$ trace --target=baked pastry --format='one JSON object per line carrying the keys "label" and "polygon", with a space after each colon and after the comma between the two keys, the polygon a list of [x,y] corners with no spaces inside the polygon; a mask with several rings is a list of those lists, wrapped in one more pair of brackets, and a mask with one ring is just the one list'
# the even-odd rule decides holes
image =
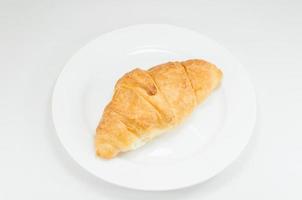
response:
{"label": "baked pastry", "polygon": [[203,60],[197,59],[180,62],[170,62],[156,66],[148,70],[134,69],[119,79],[115,86],[113,96],[111,102],[105,107],[102,118],[96,130],[95,142],[96,154],[101,157],[107,159],[113,158],[121,152],[125,152],[131,150],[136,149],[155,137],[161,134],[166,130],[179,124],[187,116],[192,112],[194,108],[204,100],[219,84],[222,77],[222,72],[215,65]]}

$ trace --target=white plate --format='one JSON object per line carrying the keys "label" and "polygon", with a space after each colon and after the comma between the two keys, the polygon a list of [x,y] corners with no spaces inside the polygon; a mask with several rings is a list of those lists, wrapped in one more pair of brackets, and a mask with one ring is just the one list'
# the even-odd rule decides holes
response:
{"label": "white plate", "polygon": [[[240,65],[227,51],[212,40],[196,32],[189,30],[169,25],[151,24],[153,25],[138,25],[125,28],[102,35],[82,48],[71,58],[58,78],[53,95],[53,118],[57,133],[63,145],[74,160],[85,169],[96,176],[111,183],[129,188],[145,190],[168,190],[186,187],[205,181],[220,172],[236,158],[248,142],[251,135],[255,120],[256,108],[254,90],[246,72]],[[93,142],[95,130],[102,113],[103,108],[110,101],[115,81],[125,73],[136,67],[147,69],[157,64],[173,60],[183,60],[192,58],[202,58],[216,64],[225,73],[221,87],[212,94],[182,125],[158,138],[139,149],[122,155],[110,161],[106,161],[96,157]]]}

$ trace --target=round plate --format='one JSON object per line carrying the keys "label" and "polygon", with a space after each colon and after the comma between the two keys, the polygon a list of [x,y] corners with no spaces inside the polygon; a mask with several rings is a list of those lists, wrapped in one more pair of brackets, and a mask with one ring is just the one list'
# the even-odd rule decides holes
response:
{"label": "round plate", "polygon": [[[246,72],[234,58],[227,51],[212,40],[194,31],[169,25],[150,24],[152,25],[137,25],[121,29],[102,35],[82,48],[71,58],[58,78],[54,91],[52,104],[53,118],[57,133],[63,145],[74,160],[85,169],[96,176],[111,183],[129,188],[144,190],[168,190],[186,187],[205,181],[220,172],[236,158],[248,142],[251,135],[255,120],[256,107],[254,90]],[[111,160],[103,160],[95,156],[94,143],[94,134],[104,108],[111,98],[116,81],[125,73],[137,67],[147,69],[155,65],[169,61],[184,60],[193,58],[202,58],[215,64],[223,71],[224,75],[221,86],[206,99],[183,124],[159,137],[137,150],[123,154]]]}

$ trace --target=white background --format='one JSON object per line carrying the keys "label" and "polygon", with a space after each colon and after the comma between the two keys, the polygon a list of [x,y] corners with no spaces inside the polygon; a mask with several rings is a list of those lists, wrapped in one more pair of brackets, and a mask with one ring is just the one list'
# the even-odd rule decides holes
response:
{"label": "white background", "polygon": [[[302,1],[206,1],[173,1],[145,0],[85,1],[50,0],[6,1],[0,0],[0,199],[86,199],[111,199],[115,200],[136,199],[171,199],[175,200],[190,199],[276,199],[302,199],[302,44]],[[259,106],[256,126],[251,141],[238,160],[219,175],[207,182],[190,188],[169,192],[144,192],[124,189],[107,184],[84,171],[69,157],[58,140],[52,122],[50,108],[51,95],[56,78],[67,60],[83,45],[103,33],[119,28],[139,23],[167,23],[194,29],[214,39],[230,50],[247,69],[255,86]]]}

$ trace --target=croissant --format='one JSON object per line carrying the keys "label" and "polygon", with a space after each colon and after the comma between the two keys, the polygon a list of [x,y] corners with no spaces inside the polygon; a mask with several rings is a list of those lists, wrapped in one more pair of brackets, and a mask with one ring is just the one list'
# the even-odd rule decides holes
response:
{"label": "croissant", "polygon": [[114,94],[111,101],[105,108],[100,122],[96,130],[95,141],[96,154],[101,157],[107,159],[113,158],[121,152],[124,152],[138,148],[155,137],[161,134],[166,130],[177,125],[187,116],[192,112],[194,108],[204,100],[219,84],[222,77],[222,72],[215,65],[203,60],[197,59],[180,62],[170,62],[153,67],[148,70],[134,69],[119,79],[114,88]]}

